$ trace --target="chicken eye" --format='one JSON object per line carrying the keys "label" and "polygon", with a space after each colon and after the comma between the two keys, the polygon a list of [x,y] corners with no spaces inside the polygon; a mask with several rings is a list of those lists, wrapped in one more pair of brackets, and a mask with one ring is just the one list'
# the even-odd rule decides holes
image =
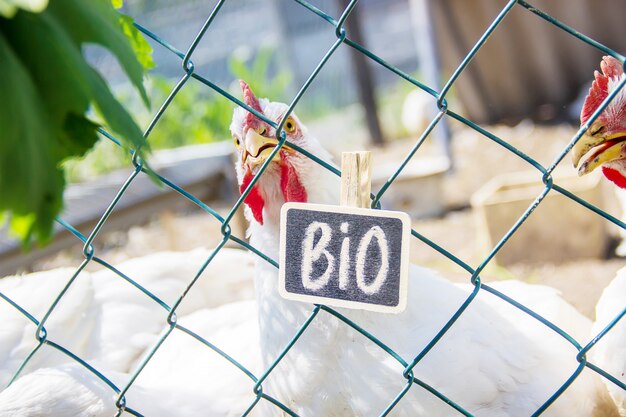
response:
{"label": "chicken eye", "polygon": [[290,117],[285,121],[284,128],[287,133],[291,134],[295,132],[296,130],[296,125],[294,120]]}
{"label": "chicken eye", "polygon": [[237,149],[239,149],[241,147],[241,143],[239,138],[237,136],[233,135],[233,140]]}

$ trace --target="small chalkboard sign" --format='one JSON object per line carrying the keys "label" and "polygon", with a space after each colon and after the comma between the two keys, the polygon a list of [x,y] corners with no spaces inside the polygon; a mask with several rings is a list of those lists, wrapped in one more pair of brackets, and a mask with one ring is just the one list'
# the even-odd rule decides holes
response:
{"label": "small chalkboard sign", "polygon": [[281,208],[281,220],[279,292],[286,299],[343,307],[390,313],[399,313],[405,309],[407,292],[410,221],[407,213],[340,206],[288,203]]}

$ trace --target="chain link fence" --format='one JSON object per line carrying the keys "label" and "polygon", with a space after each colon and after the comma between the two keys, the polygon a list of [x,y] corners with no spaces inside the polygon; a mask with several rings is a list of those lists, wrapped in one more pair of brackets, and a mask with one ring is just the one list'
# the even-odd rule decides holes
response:
{"label": "chain link fence", "polygon": [[[85,236],[61,218],[59,223],[83,243],[84,260],[42,317],[36,317],[6,295],[0,293],[0,298],[14,308],[37,327],[34,337],[38,343],[16,371],[13,380],[17,379],[28,364],[44,345],[58,350],[90,371],[94,377],[104,381],[117,396],[117,415],[128,414],[142,417],[142,410],[136,410],[127,405],[125,396],[143,370],[172,332],[184,332],[223,357],[250,379],[250,389],[255,398],[241,415],[247,415],[262,401],[270,402],[290,416],[298,416],[290,407],[263,391],[263,383],[322,310],[338,318],[366,337],[396,360],[405,369],[397,378],[405,378],[405,388],[390,403],[381,415],[389,415],[410,388],[426,390],[462,415],[472,416],[462,405],[415,376],[412,370],[443,337],[482,291],[489,292],[534,318],[539,326],[546,326],[575,348],[578,366],[562,385],[532,415],[541,415],[572,384],[585,368],[589,368],[623,389],[626,387],[618,378],[590,362],[586,355],[626,313],[625,308],[588,345],[575,340],[555,324],[491,287],[481,282],[481,272],[498,252],[550,193],[560,193],[623,229],[626,224],[555,183],[552,174],[585,131],[626,83],[626,78],[548,166],[544,166],[491,132],[459,114],[449,107],[447,98],[456,81],[487,40],[498,28],[512,9],[519,8],[535,15],[539,24],[554,25],[579,40],[624,62],[623,56],[565,24],[525,1],[512,0],[507,3],[467,54],[440,91],[419,81],[350,39],[343,25],[358,1],[353,0],[337,19],[305,0],[295,0],[304,12],[314,14],[327,23],[329,31],[334,31],[336,40],[290,102],[287,114],[291,113],[324,67],[333,57],[338,48],[344,45],[357,50],[373,62],[436,98],[437,113],[395,172],[373,197],[372,207],[377,208],[386,191],[418,151],[435,127],[445,118],[453,119],[481,134],[534,167],[545,185],[534,201],[477,267],[471,266],[413,229],[412,236],[443,255],[466,271],[474,288],[465,301],[427,346],[413,358],[402,358],[386,344],[334,309],[323,305],[313,306],[309,319],[295,332],[291,341],[270,367],[259,374],[255,374],[211,342],[178,323],[176,313],[179,306],[194,286],[201,274],[227,242],[232,241],[242,246],[276,267],[277,263],[239,237],[232,234],[231,223],[237,210],[260,175],[248,187],[225,217],[165,177],[155,174],[163,186],[174,190],[221,223],[221,240],[175,303],[169,305],[132,278],[123,274],[96,253],[93,243],[129,187],[138,176],[146,174],[144,162],[133,157],[132,162],[134,169],[89,235]],[[159,337],[142,362],[133,372],[125,385],[119,387],[99,370],[71,351],[71,347],[62,346],[49,337],[46,328],[48,320],[79,275],[89,263],[97,263],[109,269],[163,309],[163,318],[168,327]],[[280,146],[286,142],[286,137],[280,126],[247,106],[220,86],[194,71],[193,57],[199,43],[210,30],[225,1],[221,0],[215,6],[187,51],[180,51],[148,28],[137,25],[143,33],[182,61],[182,72],[179,80],[146,129],[145,136],[149,142],[151,132],[182,87],[193,78],[277,128]],[[339,176],[338,170],[293,144],[288,144]],[[119,141],[104,130],[100,133],[119,145]]]}

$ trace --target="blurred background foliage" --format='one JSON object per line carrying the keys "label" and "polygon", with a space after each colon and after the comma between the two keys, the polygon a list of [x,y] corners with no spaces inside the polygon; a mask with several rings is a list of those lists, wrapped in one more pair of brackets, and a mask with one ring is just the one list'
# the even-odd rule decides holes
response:
{"label": "blurred background foliage", "polygon": [[[196,80],[189,80],[175,97],[173,104],[158,122],[149,137],[148,142],[153,150],[168,149],[189,145],[231,140],[229,129],[234,104]],[[281,54],[272,47],[262,47],[253,57],[246,50],[235,50],[228,59],[228,68],[234,80],[228,87],[229,92],[237,97],[242,97],[237,80],[242,79],[250,85],[257,96],[269,98],[274,101],[288,102],[294,97],[292,72],[286,67],[277,65]],[[127,166],[132,156],[127,151],[108,140],[99,141],[84,158],[68,160],[64,165],[69,182],[79,182]],[[152,107],[152,111],[141,106],[129,85],[119,85],[115,93],[144,129],[148,126],[155,110],[164,102],[178,81],[155,74],[148,74],[145,84]],[[378,101],[381,119],[390,138],[403,137],[407,132],[400,119],[404,97],[415,88],[409,83],[398,82],[379,95]],[[340,105],[331,101],[323,94],[311,98],[307,97],[297,105],[296,111],[301,118],[308,121],[320,119],[335,113]]]}
{"label": "blurred background foliage", "polygon": [[[150,134],[148,142],[152,149],[169,149],[182,146],[230,140],[229,128],[234,104],[222,96],[213,92],[197,80],[192,80],[183,86],[171,105]],[[229,61],[229,68],[234,78],[246,80],[259,97],[270,97],[274,100],[288,100],[289,86],[292,80],[292,74],[287,70],[283,69],[272,74],[271,68],[275,53],[272,48],[262,48],[252,59],[241,53],[233,53]],[[64,165],[68,180],[72,182],[80,182],[128,165],[131,156],[128,152],[108,140],[99,142],[84,158],[68,160]],[[148,75],[146,82],[146,88],[154,110],[164,102],[178,81],[157,75]],[[143,128],[148,127],[153,112],[138,105],[136,97],[128,85],[118,88],[117,95],[133,113],[135,118]],[[229,89],[234,96],[241,96],[238,83],[234,82]]]}

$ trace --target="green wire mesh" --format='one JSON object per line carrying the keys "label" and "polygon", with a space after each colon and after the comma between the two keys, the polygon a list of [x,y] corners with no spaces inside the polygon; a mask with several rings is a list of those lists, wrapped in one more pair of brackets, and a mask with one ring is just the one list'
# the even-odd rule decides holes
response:
{"label": "green wire mesh", "polygon": [[[500,138],[450,109],[446,98],[455,82],[487,40],[514,8],[521,8],[595,48],[624,62],[623,56],[568,26],[525,1],[512,0],[507,3],[462,61],[440,91],[424,84],[348,38],[344,24],[358,0],[352,0],[337,20],[322,10],[303,0],[293,0],[305,9],[327,22],[330,28],[334,28],[336,39],[289,104],[287,115],[291,113],[323,68],[343,43],[355,49],[376,63],[436,98],[437,114],[398,167],[377,194],[372,196],[372,208],[379,208],[383,195],[442,119],[449,117],[471,128],[528,163],[538,171],[545,186],[534,201],[476,268],[471,266],[413,229],[413,236],[468,272],[474,289],[464,302],[427,346],[413,358],[403,358],[380,340],[334,309],[323,305],[314,305],[305,323],[298,329],[282,352],[262,374],[255,375],[236,360],[204,338],[177,323],[176,309],[218,252],[230,239],[278,268],[278,263],[231,233],[230,221],[260,176],[256,176],[225,217],[165,177],[152,173],[165,186],[175,191],[221,223],[222,239],[205,261],[185,290],[173,305],[169,305],[133,280],[96,255],[93,242],[126,191],[138,175],[147,173],[144,162],[133,156],[132,161],[134,169],[89,235],[85,236],[61,218],[56,221],[83,243],[84,260],[76,270],[43,317],[39,320],[4,294],[0,293],[0,298],[37,326],[35,337],[37,344],[14,374],[12,382],[19,376],[24,368],[44,344],[56,349],[80,364],[109,386],[117,395],[118,416],[124,412],[141,417],[141,410],[134,410],[126,405],[125,394],[171,332],[178,331],[185,333],[219,354],[250,379],[250,389],[255,398],[241,416],[247,416],[261,400],[270,402],[290,416],[298,415],[286,405],[263,392],[263,383],[319,314],[330,314],[352,327],[402,365],[404,371],[397,377],[406,380],[403,388],[380,415],[387,416],[414,384],[430,393],[464,416],[473,415],[457,403],[414,375],[413,368],[423,359],[460,317],[482,290],[491,293],[537,320],[538,325],[546,326],[574,347],[579,365],[564,383],[532,415],[539,416],[569,387],[585,368],[589,368],[623,389],[626,385],[604,370],[588,361],[587,353],[626,313],[625,308],[587,345],[581,344],[557,326],[536,313],[482,282],[480,275],[489,262],[550,193],[560,193],[622,228],[626,228],[626,224],[554,183],[552,173],[588,127],[626,84],[625,78],[548,167],[544,166]],[[169,327],[159,338],[140,365],[134,370],[125,386],[117,386],[98,370],[66,348],[49,339],[46,330],[47,320],[80,273],[92,261],[111,270],[161,307]],[[188,49],[183,53],[144,26],[136,25],[144,34],[182,60],[182,75],[145,130],[146,139],[182,87],[192,78],[256,115],[275,128],[279,143],[260,171],[262,175],[268,163],[286,141],[283,126],[286,116],[278,125],[257,112],[210,80],[196,73],[192,59],[195,49],[210,27],[226,0],[220,0],[215,6]],[[293,144],[288,144],[338,176],[339,171],[315,156]],[[101,134],[119,146],[120,141],[102,129]]]}

